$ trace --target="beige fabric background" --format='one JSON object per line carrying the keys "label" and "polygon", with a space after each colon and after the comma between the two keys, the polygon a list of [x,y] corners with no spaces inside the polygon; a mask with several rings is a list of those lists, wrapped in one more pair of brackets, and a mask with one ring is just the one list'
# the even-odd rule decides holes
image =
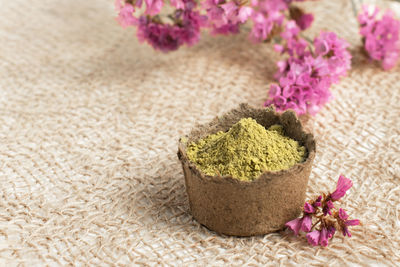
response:
{"label": "beige fabric background", "polygon": [[[353,227],[353,238],[336,237],[328,248],[311,248],[303,238],[295,238],[286,231],[253,238],[239,238],[219,236],[199,225],[190,215],[181,167],[177,159],[177,140],[197,123],[204,123],[243,102],[260,106],[267,96],[267,84],[271,82],[277,58],[269,45],[253,45],[246,41],[246,35],[213,38],[204,33],[201,43],[192,48],[184,48],[175,53],[161,54],[137,42],[132,29],[122,30],[115,21],[112,1],[47,0],[11,1],[1,0],[0,8],[0,264],[33,266],[52,265],[199,265],[284,265],[395,265],[400,263],[400,66],[390,72],[383,71],[356,54],[351,74],[333,89],[335,98],[315,119],[315,134],[318,141],[318,151],[307,194],[310,198],[323,190],[333,189],[340,172],[352,178],[355,184],[343,205],[351,216],[362,220],[363,226]],[[312,37],[322,28],[332,29],[351,42],[355,52],[359,43],[356,24],[349,1],[324,1],[304,4],[316,12],[315,26],[307,35]]]}

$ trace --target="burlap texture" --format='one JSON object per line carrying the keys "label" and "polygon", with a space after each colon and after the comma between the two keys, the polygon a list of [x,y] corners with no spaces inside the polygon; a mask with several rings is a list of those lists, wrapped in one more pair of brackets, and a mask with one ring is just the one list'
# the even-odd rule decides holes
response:
{"label": "burlap texture", "polygon": [[286,231],[250,238],[236,238],[217,235],[198,224],[190,215],[181,166],[176,156],[178,137],[188,133],[196,123],[205,123],[244,102],[260,106],[266,98],[268,83],[272,81],[277,56],[270,45],[253,45],[248,42],[246,33],[231,37],[210,37],[205,34],[199,45],[166,55],[154,52],[150,47],[138,44],[132,29],[122,30],[114,20],[113,1],[85,1],[16,0],[0,2],[0,23],[0,264],[33,266],[54,265],[117,265],[130,264],[153,265],[277,265],[337,265],[374,263],[393,266],[400,262],[400,187],[399,183],[400,129],[400,66],[387,73],[363,59],[356,48],[359,43],[356,21],[352,13],[350,1],[322,1],[304,4],[316,13],[315,27],[305,34],[312,37],[322,28],[332,29],[352,43],[355,54],[352,71],[341,83],[332,88],[335,99],[315,117],[314,134],[319,144],[306,196],[313,197],[321,191],[332,190],[340,173],[352,178],[355,185],[342,203],[352,218],[361,218],[363,225],[352,228],[352,238],[336,237],[328,248],[311,248],[303,238],[297,238]]}
{"label": "burlap texture", "polygon": [[[305,194],[313,161],[315,157],[316,144],[313,135],[305,132],[302,125],[293,111],[287,111],[280,115],[272,109],[254,108],[242,103],[240,106],[216,118],[210,123],[196,126],[190,134],[180,139],[179,145],[178,156],[182,164],[191,213],[198,222],[217,233],[236,236],[250,236],[259,235],[281,230],[285,227],[285,223],[299,216],[305,201]],[[211,176],[203,174],[188,158],[186,154],[187,144],[196,141],[208,135],[222,131],[226,132],[241,119],[250,117],[266,128],[276,124],[282,125],[287,135],[306,147],[307,153],[305,160],[289,169],[276,172],[266,171],[253,181],[241,181],[230,176]]]}

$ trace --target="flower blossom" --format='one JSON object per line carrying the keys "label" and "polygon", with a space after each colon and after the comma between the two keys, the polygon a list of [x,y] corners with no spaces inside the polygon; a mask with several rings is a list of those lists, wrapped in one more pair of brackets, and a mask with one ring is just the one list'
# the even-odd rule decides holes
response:
{"label": "flower blossom", "polygon": [[303,210],[304,210],[304,216],[301,218],[297,218],[293,220],[286,223],[285,225],[291,229],[295,234],[296,235],[298,235],[299,231],[309,232],[311,228],[312,224],[312,219],[311,215],[315,212],[315,207],[309,203],[305,202]]}
{"label": "flower blossom", "polygon": [[332,200],[331,201],[330,199],[326,201],[325,204],[322,209],[323,210],[323,214],[325,215],[329,214],[329,215],[333,214],[331,212],[331,210],[335,208],[333,203]]}
{"label": "flower blossom", "polygon": [[185,7],[185,2],[182,0],[170,0],[171,5],[178,9],[184,9]]}
{"label": "flower blossom", "polygon": [[252,12],[251,8],[247,6],[241,6],[238,1],[231,1],[227,2],[224,0],[205,0],[201,6],[206,10],[208,19],[208,24],[212,29],[212,34],[222,34],[237,33],[239,30],[239,24],[247,21],[250,16]]}
{"label": "flower blossom", "polygon": [[331,195],[332,200],[336,201],[343,197],[346,193],[352,186],[353,184],[351,180],[347,178],[340,174],[336,189]]}
{"label": "flower blossom", "polygon": [[317,246],[319,243],[321,232],[317,230],[315,230],[311,232],[306,234],[306,237],[309,243],[314,246]]}
{"label": "flower blossom", "polygon": [[146,42],[151,45],[154,49],[159,50],[165,52],[176,50],[181,44],[179,37],[179,27],[174,25],[158,23],[152,21],[148,18],[143,16],[139,19],[139,23],[137,33],[138,40],[142,42]]}
{"label": "flower blossom", "polygon": [[[289,6],[294,0],[251,0],[251,6],[253,10],[250,19],[253,24],[250,35],[250,39],[254,42],[258,42],[268,40],[275,35],[278,35],[283,29],[286,23],[292,23],[296,24],[299,30],[305,30],[312,24],[313,20],[312,14],[304,14],[300,8]],[[289,11],[289,18],[286,18],[285,12]],[[295,1],[301,2],[305,0],[296,0]]]}
{"label": "flower blossom", "polygon": [[311,14],[305,14],[300,8],[293,6],[292,5],[289,9],[289,13],[292,20],[293,19],[297,25],[301,30],[304,30],[310,27],[314,19],[314,16]]}
{"label": "flower blossom", "polygon": [[376,7],[372,10],[364,4],[362,12],[358,16],[358,21],[360,25],[360,33],[363,38],[364,48],[371,59],[381,61],[384,70],[389,70],[395,66],[400,56],[400,21],[395,19],[394,14],[390,9],[386,11],[381,19],[378,19],[378,14],[380,10]]}
{"label": "flower blossom", "polygon": [[335,233],[336,231],[335,227],[331,226],[327,227],[326,226],[321,228],[321,230],[315,230],[306,234],[307,241],[313,246],[321,245],[322,246],[327,247],[329,243],[329,239],[331,239]]}
{"label": "flower blossom", "polygon": [[[136,25],[138,20],[134,16],[133,14],[135,10],[134,6],[128,3],[126,3],[123,5],[121,4],[121,0],[116,0],[115,3],[115,8],[118,12],[118,16],[116,19],[123,28],[125,28],[129,26]],[[140,7],[142,1],[138,1],[136,4],[137,7]]]}
{"label": "flower blossom", "polygon": [[323,211],[324,215],[328,215],[326,214],[332,215],[331,210],[335,208],[333,202],[338,200],[341,199],[352,186],[353,184],[351,180],[347,178],[342,175],[340,175],[338,181],[337,186],[334,192],[328,195],[323,206]]}
{"label": "flower blossom", "polygon": [[163,0],[144,0],[146,4],[146,9],[145,14],[151,16],[159,14],[163,6]]}
{"label": "flower blossom", "polygon": [[341,209],[339,209],[338,216],[340,220],[339,221],[340,226],[341,224],[343,236],[346,236],[351,237],[351,234],[348,229],[348,226],[352,226],[359,225],[360,223],[360,221],[358,219],[348,220],[348,216],[349,217],[345,210]]}
{"label": "flower blossom", "polygon": [[[225,34],[238,33],[241,25],[250,20],[252,21],[252,29],[250,35],[250,39],[257,42],[270,40],[284,29],[287,21],[288,26],[295,25],[294,31],[287,30],[286,33],[292,36],[298,34],[298,30],[303,30],[310,26],[314,17],[310,14],[305,14],[298,8],[291,7],[291,3],[295,1],[304,1],[302,0],[249,0],[248,2],[240,0],[207,0],[201,1],[201,8],[205,11],[205,15],[198,9],[197,2],[190,0],[171,0],[169,3],[171,7],[176,8],[174,12],[166,16],[159,14],[164,5],[164,0],[115,0],[115,5],[118,12],[117,20],[122,27],[137,26],[137,35],[140,41],[149,43],[153,48],[165,52],[175,50],[183,44],[191,45],[197,42],[199,38],[200,27],[206,27],[211,28],[211,34]],[[296,10],[296,16],[290,14],[290,10]],[[165,19],[169,19],[173,21],[166,25]],[[289,13],[290,17],[286,19],[286,13]]]}
{"label": "flower blossom", "polygon": [[181,45],[185,44],[190,46],[198,42],[200,35],[200,28],[204,23],[204,18],[198,12],[188,9],[176,13],[175,20],[178,22],[174,24],[165,24],[152,20],[147,17],[143,16],[139,19],[137,35],[139,40],[142,42],[146,42],[153,46],[157,50],[164,52],[172,51],[178,49]]}
{"label": "flower blossom", "polygon": [[296,20],[296,24],[300,27],[301,30],[305,30],[305,29],[309,28],[314,20],[314,16],[311,14],[304,14]]}
{"label": "flower blossom", "polygon": [[347,75],[347,71],[351,68],[351,54],[347,50],[349,43],[337,37],[335,33],[331,32],[321,32],[320,36],[314,40],[315,54],[317,57],[322,56],[326,61],[328,68],[330,78],[333,83],[337,83],[339,80],[339,78]]}
{"label": "flower blossom", "polygon": [[320,245],[326,247],[328,244],[329,235],[328,230],[324,227],[322,227],[320,236],[319,243]]}
{"label": "flower blossom", "polygon": [[252,13],[251,18],[253,25],[250,35],[250,39],[254,42],[258,42],[266,40],[273,31],[275,29],[280,28],[283,24],[285,18],[284,11],[288,9],[288,2],[284,0],[252,0],[251,5],[254,11]]}
{"label": "flower blossom", "polygon": [[289,109],[293,110],[299,115],[308,113],[314,116],[332,97],[329,89],[332,84],[338,82],[340,78],[346,75],[351,63],[351,54],[347,51],[348,43],[344,40],[339,38],[333,33],[322,32],[314,41],[315,51],[310,51],[305,40],[297,37],[297,34],[300,30],[294,22],[292,23],[287,23],[285,30],[281,35],[287,42],[285,47],[281,46],[274,46],[279,51],[288,53],[290,57],[285,61],[278,62],[278,71],[275,76],[278,80],[280,84],[274,84],[270,86],[269,96],[264,106],[274,105],[278,111],[283,111]]}

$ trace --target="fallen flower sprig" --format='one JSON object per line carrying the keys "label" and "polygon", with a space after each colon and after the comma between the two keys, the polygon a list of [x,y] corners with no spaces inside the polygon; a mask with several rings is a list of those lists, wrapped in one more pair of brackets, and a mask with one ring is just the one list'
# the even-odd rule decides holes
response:
{"label": "fallen flower sprig", "polygon": [[337,209],[333,203],[341,199],[352,186],[352,181],[340,174],[336,189],[333,193],[325,194],[318,196],[315,200],[306,202],[303,209],[303,215],[301,218],[297,218],[286,223],[286,226],[292,230],[297,236],[300,231],[307,232],[306,237],[309,243],[314,246],[320,245],[325,247],[328,245],[329,239],[332,239],[337,231],[342,232],[343,236],[351,237],[348,227],[351,226],[359,225],[360,221],[357,219],[350,220],[348,215],[345,210],[341,208]]}

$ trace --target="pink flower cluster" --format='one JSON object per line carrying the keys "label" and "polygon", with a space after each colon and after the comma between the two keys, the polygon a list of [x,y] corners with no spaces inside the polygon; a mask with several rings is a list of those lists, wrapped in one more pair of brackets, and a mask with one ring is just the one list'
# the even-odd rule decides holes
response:
{"label": "pink flower cluster", "polygon": [[297,25],[293,23],[288,23],[285,30],[281,35],[286,41],[286,46],[276,45],[275,48],[278,52],[290,54],[287,60],[278,62],[279,72],[275,75],[280,84],[271,84],[269,92],[269,97],[264,105],[274,105],[278,111],[283,111],[288,109],[292,109],[299,115],[308,113],[314,116],[331,98],[330,88],[332,84],[339,82],[340,78],[346,75],[351,66],[351,55],[347,50],[349,44],[343,39],[338,38],[334,32],[321,32],[319,36],[313,41],[314,51],[309,47],[304,39],[298,37],[299,29]]}
{"label": "pink flower cluster", "polygon": [[160,14],[165,0],[116,0],[115,5],[119,13],[117,20],[124,27],[133,26],[137,28],[137,37],[142,42],[146,42],[154,48],[163,52],[173,51],[184,45],[191,46],[199,41],[201,28],[209,28],[213,34],[231,34],[238,33],[241,25],[248,21],[251,23],[250,39],[255,42],[274,41],[284,40],[284,45],[275,45],[276,51],[289,56],[286,60],[278,62],[279,72],[275,75],[279,83],[271,85],[268,98],[264,105],[274,105],[279,112],[291,108],[299,115],[308,113],[314,116],[331,98],[330,88],[332,84],[339,82],[340,78],[346,75],[351,63],[351,54],[347,51],[348,43],[344,40],[339,38],[333,33],[323,32],[313,42],[314,49],[310,47],[306,41],[300,37],[300,32],[310,26],[314,18],[312,14],[307,14],[292,3],[305,0],[251,0],[247,2],[243,0],[205,0],[198,2],[191,0],[170,0],[171,5],[176,10],[167,16]]}
{"label": "pink flower cluster", "polygon": [[[285,12],[289,10],[289,15],[291,19],[286,22],[292,22],[298,25],[299,29],[304,30],[310,26],[313,20],[313,14],[305,14],[298,8],[293,8],[289,5],[294,1],[292,0],[251,0],[251,4],[252,10],[250,18],[253,24],[252,31],[251,29],[250,39],[256,42],[267,40],[284,26],[286,19]],[[293,12],[294,9],[297,12]],[[304,1],[302,0],[296,0],[299,1]]]}
{"label": "pink flower cluster", "polygon": [[[300,231],[307,232],[306,237],[309,243],[314,246],[320,245],[326,247],[335,234],[337,231],[341,231],[344,237],[345,236],[351,237],[348,227],[351,226],[359,225],[360,221],[356,219],[352,220],[347,219],[350,218],[344,209],[335,210],[334,202],[340,200],[352,186],[352,181],[342,175],[340,175],[336,189],[334,192],[327,195],[320,195],[315,200],[304,204],[303,213],[303,217],[295,219],[286,223],[286,226],[292,230],[296,236]],[[313,223],[313,218],[315,222]]]}
{"label": "pink flower cluster", "polygon": [[[174,13],[164,17],[171,21],[167,24],[160,13],[165,0],[116,0],[115,5],[118,15],[117,20],[122,27],[134,26],[138,29],[137,34],[140,41],[148,43],[158,50],[165,52],[175,50],[183,44],[192,45],[196,43],[200,38],[200,32],[201,28],[210,28],[212,34],[234,34],[239,32],[241,26],[247,21],[251,20],[253,25],[250,37],[253,41],[264,41],[279,33],[279,29],[284,26],[287,16],[291,17],[289,22],[297,23],[299,29],[303,30],[309,27],[313,20],[312,14],[304,14],[299,8],[290,6],[291,2],[304,0],[251,0],[248,5],[247,2],[239,0],[204,0],[198,6],[196,1],[192,0],[171,0],[170,4],[175,9]],[[143,9],[142,14],[137,14]]]}
{"label": "pink flower cluster", "polygon": [[146,8],[143,16],[135,17],[135,8],[141,8],[142,4],[142,0],[132,1],[125,1],[123,6],[120,0],[116,0],[115,4],[116,8],[119,12],[117,20],[122,27],[133,26],[137,26],[137,37],[142,42],[146,42],[151,45],[154,49],[166,52],[172,51],[178,49],[182,44],[191,45],[196,44],[200,37],[200,28],[205,25],[206,18],[200,15],[199,12],[194,10],[196,3],[191,0],[174,0],[170,3],[178,9],[168,18],[172,20],[172,24],[163,23],[158,15],[163,7],[163,0],[145,0]]}
{"label": "pink flower cluster", "polygon": [[152,48],[165,52],[172,51],[178,49],[181,45],[185,44],[190,46],[196,44],[200,37],[200,27],[204,21],[202,16],[200,16],[198,12],[187,9],[174,13],[174,19],[180,23],[178,24],[164,24],[144,16],[140,17],[138,21],[138,27],[137,34],[139,41],[148,43],[154,47]]}
{"label": "pink flower cluster", "polygon": [[252,13],[252,9],[247,6],[243,6],[237,1],[230,1],[228,2],[224,0],[204,0],[202,7],[207,11],[208,25],[212,30],[212,34],[219,34],[238,33],[240,24],[246,22]]}
{"label": "pink flower cluster", "polygon": [[359,14],[358,19],[360,26],[360,33],[363,37],[364,49],[372,60],[382,61],[382,67],[386,70],[393,68],[396,64],[399,58],[400,52],[400,21],[395,19],[392,11],[388,10],[386,11],[381,19],[378,19],[379,8],[375,7],[372,11],[368,6],[364,5],[361,13]]}

